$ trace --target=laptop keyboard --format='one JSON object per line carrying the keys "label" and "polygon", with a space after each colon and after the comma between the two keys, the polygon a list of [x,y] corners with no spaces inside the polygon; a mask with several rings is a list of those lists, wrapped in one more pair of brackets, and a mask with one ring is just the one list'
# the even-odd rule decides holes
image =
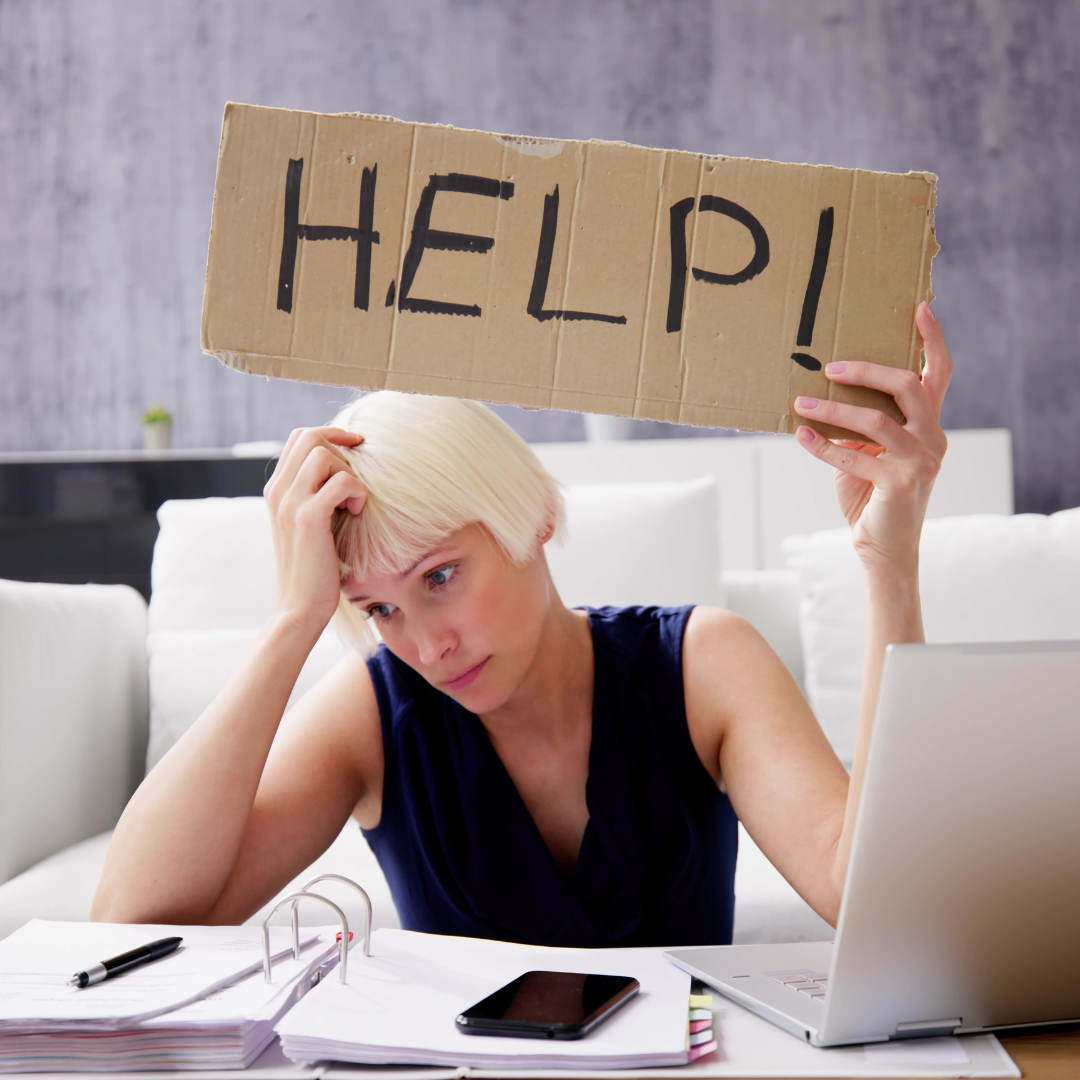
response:
{"label": "laptop keyboard", "polygon": [[817,973],[805,969],[801,971],[777,972],[766,972],[769,977],[795,991],[817,1000],[823,1001],[825,997],[828,983],[828,973]]}

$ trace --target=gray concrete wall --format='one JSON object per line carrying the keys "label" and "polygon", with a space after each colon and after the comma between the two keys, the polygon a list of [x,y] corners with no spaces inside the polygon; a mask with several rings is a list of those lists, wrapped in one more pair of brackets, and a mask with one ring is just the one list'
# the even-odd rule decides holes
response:
{"label": "gray concrete wall", "polygon": [[[322,3],[197,0],[0,0],[0,449],[107,448],[137,446],[141,409],[160,400],[176,413],[179,445],[206,446],[280,436],[295,425],[323,421],[347,391],[267,382],[227,371],[199,352],[198,337],[205,254],[221,113],[226,99],[322,111],[359,110],[524,134],[617,139],[693,150],[890,170],[927,169],[940,174],[938,304],[958,365],[945,419],[952,426],[1009,426],[1015,434],[1018,508],[1046,511],[1080,502],[1080,215],[1077,181],[1080,158],[1080,5],[1072,2],[919,0],[732,0],[535,0],[326,0]],[[581,437],[581,419],[563,414],[517,414],[514,420],[534,437]]]}

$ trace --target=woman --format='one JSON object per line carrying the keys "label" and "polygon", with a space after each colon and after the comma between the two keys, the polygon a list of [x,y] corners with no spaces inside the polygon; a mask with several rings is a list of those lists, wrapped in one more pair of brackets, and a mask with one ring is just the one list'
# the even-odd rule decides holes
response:
{"label": "woman", "polygon": [[[869,363],[832,364],[828,379],[891,393],[907,421],[902,425],[873,409],[799,398],[797,413],[865,435],[867,444],[836,443],[802,426],[796,436],[810,453],[835,467],[837,494],[866,574],[868,617],[862,707],[851,779],[836,758],[793,680],[753,627],[728,612],[708,608],[578,611],[563,606],[551,582],[542,546],[560,529],[558,489],[523,443],[483,406],[449,400],[373,394],[343,412],[337,427],[293,432],[266,490],[277,559],[277,604],[256,645],[213,703],[144,781],[117,826],[94,906],[95,919],[166,923],[240,923],[327,849],[351,814],[363,828],[384,870],[406,928],[562,945],[686,945],[730,942],[737,815],[766,855],[815,910],[836,925],[886,643],[922,641],[917,548],[927,501],[947,443],[938,418],[952,368],[939,325],[926,304],[916,313],[927,359],[923,376]],[[281,721],[288,698],[307,655],[338,607],[375,621],[384,643],[373,655],[350,654]]]}

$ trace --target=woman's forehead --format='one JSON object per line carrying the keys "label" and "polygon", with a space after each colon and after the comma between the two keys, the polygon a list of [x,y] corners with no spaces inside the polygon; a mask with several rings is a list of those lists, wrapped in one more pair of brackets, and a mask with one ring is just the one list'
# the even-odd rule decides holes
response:
{"label": "woman's forehead", "polygon": [[480,551],[490,551],[493,545],[489,542],[486,530],[480,524],[471,524],[434,543],[409,560],[408,564],[399,572],[391,571],[380,573],[368,569],[360,577],[351,572],[340,581],[342,590],[348,598],[354,600],[368,598],[376,593],[399,587],[416,574],[422,574],[434,568],[442,561],[465,553],[474,554]]}

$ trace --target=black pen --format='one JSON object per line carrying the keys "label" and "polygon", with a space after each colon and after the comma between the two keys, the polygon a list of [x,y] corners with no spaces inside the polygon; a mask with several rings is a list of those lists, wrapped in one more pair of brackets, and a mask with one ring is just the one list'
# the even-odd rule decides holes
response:
{"label": "black pen", "polygon": [[179,947],[183,939],[179,937],[170,937],[157,940],[108,960],[103,961],[73,975],[68,985],[84,988],[101,982],[141,964],[155,960],[169,954]]}

